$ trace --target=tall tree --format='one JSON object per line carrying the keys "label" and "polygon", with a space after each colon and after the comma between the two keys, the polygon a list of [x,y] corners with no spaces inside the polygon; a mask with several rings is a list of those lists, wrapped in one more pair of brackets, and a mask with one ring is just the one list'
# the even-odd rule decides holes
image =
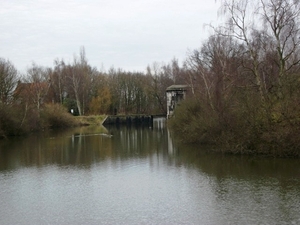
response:
{"label": "tall tree", "polygon": [[211,74],[212,88],[214,107],[220,114],[224,108],[224,104],[229,98],[230,100],[232,90],[235,85],[238,85],[239,75],[238,70],[241,65],[242,50],[238,43],[231,37],[227,37],[220,35],[216,34],[209,37],[209,39],[203,45],[200,51],[202,66],[208,69],[209,73]]}
{"label": "tall tree", "polygon": [[246,0],[224,0],[222,6],[223,12],[227,17],[227,22],[225,27],[220,27],[214,30],[221,35],[230,36],[237,39],[239,41],[245,46],[245,54],[248,55],[251,60],[251,63],[248,68],[255,77],[255,84],[258,88],[261,100],[264,104],[266,101],[266,94],[261,74],[260,73],[260,58],[261,42],[260,40],[254,41],[252,40],[253,34],[259,33],[258,27],[255,27],[255,24],[259,24],[259,22],[255,17],[257,10],[258,12],[259,7],[255,6],[256,1],[252,2]]}
{"label": "tall tree", "polygon": [[38,112],[40,112],[41,107],[43,103],[44,103],[48,93],[50,86],[49,74],[47,68],[45,68],[34,63],[32,63],[32,65],[27,71],[27,76],[25,79],[25,86],[24,84],[22,93],[28,102],[33,103],[36,107]]}
{"label": "tall tree", "polygon": [[0,58],[0,102],[3,102],[1,103],[6,104],[10,102],[12,98],[13,92],[17,84],[19,77],[18,78],[18,73],[16,69],[12,63],[8,60],[6,60],[2,58]]}
{"label": "tall tree", "polygon": [[89,109],[90,113],[95,114],[105,114],[109,113],[109,111],[111,104],[111,94],[109,89],[108,86],[106,86],[101,89],[98,89],[98,91],[97,95],[92,98],[91,100]]}
{"label": "tall tree", "polygon": [[190,85],[193,95],[197,96],[197,97],[201,96],[205,96],[212,110],[216,110],[213,101],[213,80],[210,72],[209,71],[207,66],[205,66],[204,61],[202,59],[201,51],[197,50],[195,50],[191,53],[190,53],[186,61],[186,66],[188,69],[188,84]]}
{"label": "tall tree", "polygon": [[151,81],[148,85],[149,91],[149,93],[155,100],[157,102],[156,113],[166,113],[166,96],[165,92],[168,86],[172,85],[174,83],[172,79],[168,73],[164,73],[164,69],[163,69],[165,65],[162,63],[155,62],[151,65],[152,66],[148,65],[147,70],[147,76],[151,77]]}
{"label": "tall tree", "polygon": [[64,100],[64,99],[66,96],[66,65],[64,61],[56,59],[54,62],[54,69],[51,75],[50,82],[51,80],[51,86],[53,89],[56,96],[56,101],[60,103],[61,104],[63,104]]}
{"label": "tall tree", "polygon": [[[299,50],[300,39],[299,38],[299,30],[300,2],[297,0],[256,0],[252,1],[244,0],[222,0],[222,11],[227,17],[227,24],[221,29],[217,30],[220,34],[234,37],[245,45],[246,50],[245,55],[249,56],[249,61],[245,64],[255,77],[256,82],[262,101],[265,102],[270,97],[266,82],[268,78],[272,82],[272,86],[277,88],[277,95],[282,95],[281,91],[282,87],[282,80],[286,73],[297,66],[300,61]],[[273,57],[273,61],[277,64],[278,69],[276,73],[270,74],[266,74],[263,61],[267,58]]]}
{"label": "tall tree", "polygon": [[299,47],[300,42],[299,35],[300,23],[299,19],[300,13],[300,2],[293,0],[260,0],[262,7],[262,15],[265,23],[265,27],[270,35],[274,41],[274,49],[277,53],[277,57],[273,60],[277,63],[279,70],[277,80],[278,78],[278,83],[280,89],[282,85],[282,79],[286,74],[290,70],[294,67],[300,62]]}
{"label": "tall tree", "polygon": [[79,115],[84,115],[86,110],[87,109],[89,105],[89,101],[91,100],[91,90],[92,92],[91,85],[93,77],[93,75],[97,71],[89,65],[85,54],[85,50],[83,46],[80,50],[80,54],[79,58],[75,56],[74,55],[74,59],[73,64],[68,66],[67,79],[68,84],[70,89],[72,90],[78,111]]}

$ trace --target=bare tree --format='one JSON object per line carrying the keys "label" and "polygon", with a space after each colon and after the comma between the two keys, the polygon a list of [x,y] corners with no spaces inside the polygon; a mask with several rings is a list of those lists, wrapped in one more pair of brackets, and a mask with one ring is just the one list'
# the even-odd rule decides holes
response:
{"label": "bare tree", "polygon": [[220,112],[224,109],[224,104],[231,96],[232,89],[239,84],[239,67],[241,66],[242,56],[242,50],[239,44],[231,37],[227,37],[220,35],[216,34],[209,37],[209,39],[203,45],[200,52],[201,62],[203,67],[208,68],[208,70],[211,75],[212,90],[211,92],[213,96],[215,108]]}
{"label": "bare tree", "polygon": [[173,81],[173,84],[186,84],[186,82],[185,78],[186,74],[184,68],[179,65],[178,59],[174,58],[167,64],[163,64],[161,65],[162,73],[167,77]]}
{"label": "bare tree", "polygon": [[300,24],[299,20],[300,12],[300,2],[293,0],[260,0],[263,9],[262,15],[265,23],[265,27],[269,34],[274,40],[274,50],[276,49],[277,53],[277,57],[276,61],[279,69],[278,80],[279,87],[283,86],[282,85],[282,79],[286,74],[287,70],[288,71],[300,62],[299,49],[300,39],[299,32]]}
{"label": "bare tree", "polygon": [[12,99],[13,92],[17,84],[19,78],[18,77],[18,73],[16,69],[12,63],[8,60],[7,60],[0,58],[0,102],[2,102],[4,104],[8,104]]}
{"label": "bare tree", "polygon": [[22,95],[23,94],[27,101],[34,104],[39,112],[41,108],[41,105],[44,103],[48,93],[50,85],[49,78],[49,73],[48,73],[46,68],[39,66],[34,63],[33,63],[31,67],[27,70],[27,76],[25,79],[25,84],[23,87]]}
{"label": "bare tree", "polygon": [[204,64],[201,53],[199,50],[195,50],[191,53],[190,53],[186,61],[186,65],[188,68],[189,80],[189,84],[192,90],[192,93],[197,96],[206,96],[209,104],[212,110],[216,110],[215,109],[213,102],[213,94],[212,96],[213,88],[213,82],[211,78],[211,74],[210,74],[208,69]]}
{"label": "bare tree", "polygon": [[251,1],[247,0],[224,0],[222,3],[222,13],[226,15],[228,20],[227,24],[221,29],[214,29],[219,33],[223,35],[231,36],[235,38],[245,45],[246,49],[245,56],[248,55],[251,60],[245,65],[251,71],[255,78],[261,98],[265,103],[269,93],[267,89],[266,78],[266,74],[263,65],[265,59],[275,54],[271,52],[277,52],[276,56],[273,60],[277,65],[278,69],[278,73],[268,75],[273,77],[272,85],[278,87],[277,94],[282,95],[281,91],[282,85],[282,78],[293,68],[300,62],[299,49],[300,40],[299,37],[299,28],[300,4],[298,0],[255,0]]}
{"label": "bare tree", "polygon": [[149,93],[158,103],[157,112],[162,113],[166,112],[166,96],[165,92],[168,86],[172,85],[174,83],[172,79],[168,73],[163,73],[165,72],[163,68],[164,68],[165,64],[163,63],[154,62],[150,67],[150,64],[147,68],[147,76],[151,78],[151,83],[148,84],[149,89]]}
{"label": "bare tree", "polygon": [[74,59],[74,64],[71,68],[70,66],[70,75],[69,77],[71,86],[74,93],[75,98],[78,111],[79,115],[82,115],[82,105],[80,99],[80,88],[82,87],[81,85],[83,78],[81,73],[80,72],[80,67],[77,61],[75,60]]}
{"label": "bare tree", "polygon": [[54,69],[51,75],[50,82],[51,80],[51,86],[53,89],[58,99],[58,102],[62,105],[66,94],[66,73],[65,75],[66,66],[64,61],[56,59],[54,62]]}
{"label": "bare tree", "polygon": [[87,108],[92,97],[91,93],[92,91],[91,84],[93,75],[96,71],[96,70],[90,67],[87,60],[84,47],[81,47],[80,52],[79,58],[75,56],[74,57],[73,65],[68,66],[68,75],[67,73],[69,87],[70,87],[74,94],[74,96],[79,115],[84,115]]}
{"label": "bare tree", "polygon": [[255,17],[259,7],[255,6],[256,1],[251,2],[247,0],[224,0],[222,6],[222,13],[226,15],[228,20],[225,27],[220,27],[214,30],[219,34],[232,37],[236,39],[242,43],[245,47],[245,55],[248,55],[251,60],[249,65],[247,67],[255,77],[255,84],[258,88],[261,100],[264,104],[266,101],[266,93],[264,88],[264,84],[260,72],[260,64],[261,42],[258,38],[254,42],[252,36],[259,33],[259,31],[255,24],[260,24],[256,17]]}

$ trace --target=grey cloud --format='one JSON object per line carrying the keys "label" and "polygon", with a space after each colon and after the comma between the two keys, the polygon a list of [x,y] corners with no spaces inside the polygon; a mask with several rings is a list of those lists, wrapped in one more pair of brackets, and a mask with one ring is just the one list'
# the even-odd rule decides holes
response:
{"label": "grey cloud", "polygon": [[217,18],[218,5],[214,1],[196,0],[113,0],[64,0],[29,0],[25,1],[19,0],[5,1],[0,9],[0,57],[8,58],[23,72],[32,61],[45,66],[52,66],[54,58],[63,58],[67,60],[72,60],[74,53],[78,53],[80,46],[85,46],[87,56],[91,64],[98,67],[102,64],[107,68],[113,65],[128,70],[142,70],[150,63],[154,61],[163,61],[167,62],[175,56],[180,59],[184,58],[188,48],[195,48],[201,45],[201,40],[208,35],[203,29],[203,23],[209,23]]}

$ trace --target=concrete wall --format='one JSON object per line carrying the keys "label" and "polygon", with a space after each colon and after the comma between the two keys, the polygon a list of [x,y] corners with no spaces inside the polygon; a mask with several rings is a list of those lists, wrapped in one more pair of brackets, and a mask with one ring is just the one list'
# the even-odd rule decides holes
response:
{"label": "concrete wall", "polygon": [[173,89],[175,90],[167,90],[166,94],[167,98],[167,118],[173,117],[174,111],[176,107],[179,103],[182,100],[186,98],[186,90],[181,90],[183,89],[177,90]]}
{"label": "concrete wall", "polygon": [[123,124],[129,125],[133,124],[138,125],[152,125],[153,121],[153,116],[149,115],[116,115],[114,116],[108,116],[103,123],[103,125],[107,125],[112,124],[116,125]]}

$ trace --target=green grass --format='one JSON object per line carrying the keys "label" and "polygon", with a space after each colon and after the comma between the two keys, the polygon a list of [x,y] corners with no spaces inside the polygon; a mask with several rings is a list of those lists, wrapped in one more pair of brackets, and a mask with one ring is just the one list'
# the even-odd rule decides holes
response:
{"label": "green grass", "polygon": [[81,125],[101,125],[105,119],[106,117],[106,115],[91,115],[89,116],[78,116],[74,117],[78,124]]}

